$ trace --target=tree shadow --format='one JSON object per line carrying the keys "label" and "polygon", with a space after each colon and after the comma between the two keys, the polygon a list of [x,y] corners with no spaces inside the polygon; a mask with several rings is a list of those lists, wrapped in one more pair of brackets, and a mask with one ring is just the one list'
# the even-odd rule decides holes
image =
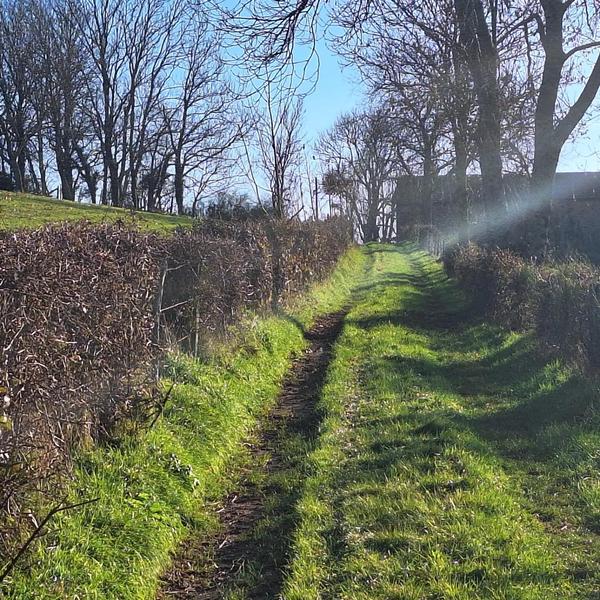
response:
{"label": "tree shadow", "polygon": [[227,564],[240,567],[240,573],[226,584],[232,589],[242,589],[244,598],[266,600],[280,598],[285,574],[290,557],[293,534],[301,520],[298,505],[304,492],[305,478],[309,471],[308,459],[317,442],[322,415],[318,409],[318,404],[334,352],[336,342],[342,331],[346,310],[321,318],[303,335],[309,344],[308,350],[295,361],[283,384],[277,406],[271,413],[263,435],[261,452],[269,457],[264,476],[251,498],[256,510],[245,527],[245,533],[238,541],[238,548],[229,551],[233,558],[228,557]]}

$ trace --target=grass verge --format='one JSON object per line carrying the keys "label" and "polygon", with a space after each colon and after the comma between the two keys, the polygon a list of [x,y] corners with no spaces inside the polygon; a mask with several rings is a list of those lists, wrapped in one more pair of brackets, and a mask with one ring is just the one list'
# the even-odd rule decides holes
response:
{"label": "grass verge", "polygon": [[[319,440],[302,466],[307,478],[296,506],[297,520],[283,596],[286,600],[360,599],[591,599],[600,597],[599,473],[600,421],[596,388],[562,365],[540,361],[531,338],[468,320],[459,291],[444,277],[440,266],[422,254],[385,247],[366,248],[373,262],[364,282],[356,289],[357,304],[348,316],[320,403],[324,417]],[[241,590],[231,597],[246,597]]]}
{"label": "grass verge", "polygon": [[0,192],[0,230],[34,229],[50,223],[85,220],[95,223],[121,221],[138,225],[142,230],[160,233],[166,233],[179,226],[185,226],[193,223],[190,218],[171,215],[151,213],[141,211],[134,213],[130,210],[97,205],[84,204],[44,197],[18,193]]}
{"label": "grass verge", "polygon": [[172,356],[168,376],[177,384],[162,418],[153,430],[137,438],[124,439],[118,447],[100,448],[81,454],[76,460],[75,473],[68,500],[74,502],[99,497],[98,502],[56,519],[24,568],[15,573],[4,590],[7,598],[44,600],[69,598],[137,600],[154,597],[160,575],[168,567],[171,554],[185,536],[209,534],[217,525],[213,507],[230,489],[238,467],[247,459],[244,443],[273,403],[293,355],[304,348],[303,330],[317,315],[338,309],[346,303],[357,276],[364,270],[365,256],[357,250],[351,250],[326,282],[317,286],[286,313],[265,318],[249,317],[237,337],[236,348],[230,344],[221,348],[210,361],[200,362],[181,356]]}

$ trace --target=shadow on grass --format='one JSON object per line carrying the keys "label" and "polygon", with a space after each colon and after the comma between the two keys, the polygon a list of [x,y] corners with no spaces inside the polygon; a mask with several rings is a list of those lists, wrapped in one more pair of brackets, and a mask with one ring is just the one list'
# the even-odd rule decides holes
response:
{"label": "shadow on grass", "polygon": [[[394,574],[396,585],[407,573],[426,589],[431,574],[419,571],[432,550],[451,560],[452,581],[471,584],[483,593],[504,589],[503,585],[559,589],[567,577],[583,580],[584,592],[594,588],[598,558],[569,562],[568,567],[553,563],[553,557],[532,564],[526,553],[537,549],[535,540],[522,551],[507,538],[532,535],[544,553],[543,531],[527,531],[529,521],[523,513],[540,514],[555,498],[552,492],[542,491],[543,501],[526,506],[525,494],[517,491],[523,473],[533,465],[549,479],[528,481],[532,488],[549,488],[563,475],[555,461],[559,444],[575,444],[578,436],[587,426],[583,419],[594,403],[590,386],[561,367],[540,359],[531,335],[516,336],[486,324],[473,313],[457,288],[426,255],[405,256],[412,263],[413,273],[382,273],[377,280],[356,290],[364,302],[345,322],[360,330],[352,332],[353,339],[368,339],[362,364],[364,399],[344,442],[354,449],[332,474],[333,484],[325,490],[335,526],[323,534],[327,547],[327,562],[338,566],[328,573],[327,588],[335,598],[335,590],[348,589],[349,581],[359,589],[373,590],[387,575],[372,571],[379,558],[389,564],[395,554],[404,571]],[[495,484],[495,469],[505,470],[510,482],[496,503],[479,490]],[[469,510],[456,518],[448,507],[436,512],[440,505],[460,509],[464,497],[454,496],[475,489]],[[363,558],[363,551],[381,554],[363,570],[353,567]],[[593,548],[583,536],[569,541],[579,554]],[[398,248],[367,248],[373,257],[382,252],[398,252]],[[514,510],[521,511],[524,523],[512,520]],[[560,494],[569,502],[575,495],[560,489]],[[472,522],[487,522],[482,533]],[[398,337],[388,326],[403,327]],[[452,518],[461,520],[449,534]],[[584,460],[584,455],[574,453],[573,461]]]}
{"label": "shadow on grass", "polygon": [[[536,473],[535,464],[545,472],[548,489],[565,477],[561,455],[568,455],[569,473],[580,473],[590,469],[590,456],[580,447],[581,436],[598,436],[597,391],[592,383],[558,363],[546,360],[540,355],[533,334],[514,335],[497,327],[488,325],[472,311],[454,283],[438,269],[431,272],[431,258],[420,254],[410,257],[415,275],[389,278],[390,284],[406,285],[408,289],[402,294],[402,309],[368,318],[349,320],[355,326],[368,330],[387,324],[397,325],[419,334],[428,352],[417,358],[412,354],[373,358],[370,366],[381,371],[377,384],[384,393],[405,394],[412,409],[404,414],[375,419],[369,424],[376,431],[389,425],[413,422],[420,427],[440,418],[452,428],[469,431],[486,445],[485,451],[493,454],[502,461],[510,461],[513,469]],[[373,475],[381,471],[387,476],[410,454],[427,456],[435,451],[445,438],[441,429],[410,448],[392,440],[377,442],[381,450],[371,462],[360,466]],[[414,396],[420,392],[436,397],[452,396],[453,402],[428,404]],[[598,529],[597,516],[586,513],[581,519],[593,532]],[[579,497],[573,480],[568,494],[576,502]],[[579,510],[589,512],[589,507],[580,505]],[[396,376],[405,371],[406,378]],[[461,408],[453,409],[457,401]]]}
{"label": "shadow on grass", "polygon": [[304,336],[310,346],[306,353],[295,361],[283,385],[277,407],[272,413],[263,436],[264,451],[268,454],[269,460],[263,481],[258,482],[257,489],[261,504],[260,514],[248,525],[248,532],[239,540],[244,552],[238,552],[233,565],[242,566],[239,577],[234,577],[230,583],[233,589],[243,590],[244,598],[273,599],[280,597],[285,571],[289,561],[293,533],[300,520],[297,505],[303,494],[304,481],[308,471],[307,458],[316,445],[322,415],[318,412],[317,407],[337,339],[341,333],[344,321],[345,310],[320,318],[308,332],[304,330]]}

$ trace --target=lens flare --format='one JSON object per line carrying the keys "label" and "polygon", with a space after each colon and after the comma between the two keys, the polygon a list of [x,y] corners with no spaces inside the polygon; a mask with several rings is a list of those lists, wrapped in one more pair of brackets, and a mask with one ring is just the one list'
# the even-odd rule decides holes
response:
{"label": "lens flare", "polygon": [[443,232],[443,237],[445,245],[452,245],[482,238],[498,232],[509,231],[511,227],[515,227],[523,224],[534,215],[551,206],[553,211],[570,201],[576,201],[578,196],[584,192],[589,192],[593,183],[591,177],[585,177],[593,174],[581,173],[574,174],[558,173],[553,183],[534,189],[526,184],[522,189],[508,192],[501,203],[497,202],[495,208],[484,215],[482,210],[477,220]]}

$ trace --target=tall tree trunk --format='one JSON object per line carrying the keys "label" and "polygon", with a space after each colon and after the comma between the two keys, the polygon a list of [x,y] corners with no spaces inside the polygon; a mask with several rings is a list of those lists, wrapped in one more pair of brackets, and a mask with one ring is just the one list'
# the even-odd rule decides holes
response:
{"label": "tall tree trunk", "polygon": [[63,167],[58,167],[59,171],[63,195],[63,199],[75,201],[74,179],[72,170],[70,166],[61,165]]}
{"label": "tall tree trunk", "polygon": [[600,88],[600,56],[597,57],[593,68],[579,95],[564,116],[557,118],[556,111],[564,66],[569,57],[586,49],[586,44],[574,48],[567,53],[564,48],[564,21],[566,12],[573,3],[560,0],[542,0],[541,4],[544,15],[544,23],[540,24],[539,32],[545,56],[542,80],[539,88],[535,116],[535,153],[529,201],[535,209],[529,220],[528,247],[531,254],[542,258],[546,255],[555,241],[553,233],[552,214],[553,209],[552,198],[555,176],[562,148],[593,102]]}
{"label": "tall tree trunk", "polygon": [[560,157],[561,150],[552,139],[548,138],[547,145],[536,151],[536,158],[530,186],[528,201],[536,207],[528,219],[527,236],[527,249],[530,254],[542,258],[546,257],[555,243],[552,220],[553,206],[554,181]]}
{"label": "tall tree trunk", "polygon": [[138,176],[137,167],[132,166],[131,171],[130,186],[132,203],[135,210],[141,209],[138,194]]}
{"label": "tall tree trunk", "polygon": [[177,211],[179,215],[184,215],[184,169],[179,160],[176,160],[175,167],[175,175],[174,182],[175,198],[177,207]]}
{"label": "tall tree trunk", "polygon": [[86,184],[90,198],[90,202],[93,204],[97,204],[98,176],[90,164],[88,158],[79,144],[75,144],[75,151],[77,155],[79,164],[78,166],[79,172],[83,178]]}
{"label": "tall tree trunk", "polygon": [[468,161],[468,157],[467,146],[460,132],[456,131],[454,135],[455,162],[454,171],[454,201],[457,211],[455,223],[456,235],[459,241],[470,241],[470,233],[468,207],[468,181],[467,177]]}
{"label": "tall tree trunk", "polygon": [[469,202],[467,173],[469,162],[468,142],[470,133],[470,105],[464,99],[468,97],[470,84],[468,74],[468,68],[464,62],[464,58],[458,48],[454,47],[452,52],[453,75],[455,88],[463,100],[459,102],[452,102],[450,109],[452,116],[451,123],[455,158],[454,171],[454,191],[455,220],[453,224],[456,242],[465,241],[469,242],[471,237],[469,218]]}
{"label": "tall tree trunk", "polygon": [[[402,229],[403,225],[402,220],[402,202],[401,185],[401,181],[408,179],[406,178],[396,180],[395,188],[392,199],[394,211],[395,211],[396,235],[396,243],[402,241]],[[404,192],[406,193],[406,188],[404,188]]]}
{"label": "tall tree trunk", "polygon": [[453,0],[458,19],[461,45],[465,51],[469,70],[473,80],[478,103],[478,132],[477,139],[482,179],[482,198],[485,214],[485,221],[481,236],[488,242],[492,236],[502,235],[507,225],[507,211],[504,195],[502,175],[501,130],[498,85],[497,81],[498,59],[497,52],[485,16],[485,12],[481,0]]}
{"label": "tall tree trunk", "polygon": [[28,191],[27,187],[26,170],[26,155],[22,152],[9,150],[9,158],[11,170],[15,186],[15,190],[18,192],[24,192]]}
{"label": "tall tree trunk", "polygon": [[552,199],[554,179],[561,151],[557,144],[554,118],[563,68],[566,58],[563,48],[563,20],[566,9],[561,1],[544,1],[543,5],[545,20],[543,43],[545,58],[542,79],[538,94],[535,117],[534,162],[530,187],[529,201],[536,208],[528,219],[527,244],[530,253],[541,258],[548,253],[551,244],[550,237],[550,226],[552,210]]}
{"label": "tall tree trunk", "polygon": [[429,144],[426,144],[425,148],[423,168],[423,179],[421,191],[422,213],[422,224],[425,226],[431,226],[433,223],[433,195],[434,173],[433,150]]}
{"label": "tall tree trunk", "polygon": [[56,159],[57,168],[61,183],[63,199],[70,200],[74,200],[75,196],[73,170],[72,159],[65,151],[63,142],[57,140]]}
{"label": "tall tree trunk", "polygon": [[112,206],[119,207],[123,207],[123,200],[121,192],[118,163],[110,150],[108,159],[107,159],[110,183],[110,197],[109,201]]}
{"label": "tall tree trunk", "polygon": [[365,242],[371,242],[378,241],[379,235],[377,220],[379,211],[379,200],[377,192],[373,189],[369,189],[368,194],[368,211],[365,229]]}
{"label": "tall tree trunk", "polygon": [[156,209],[156,185],[152,184],[148,186],[147,197],[146,210],[149,212],[154,212]]}
{"label": "tall tree trunk", "polygon": [[37,158],[38,162],[38,166],[40,173],[40,182],[41,194],[45,196],[50,196],[47,181],[47,173],[45,161],[43,139],[41,132],[42,131],[38,131]]}

